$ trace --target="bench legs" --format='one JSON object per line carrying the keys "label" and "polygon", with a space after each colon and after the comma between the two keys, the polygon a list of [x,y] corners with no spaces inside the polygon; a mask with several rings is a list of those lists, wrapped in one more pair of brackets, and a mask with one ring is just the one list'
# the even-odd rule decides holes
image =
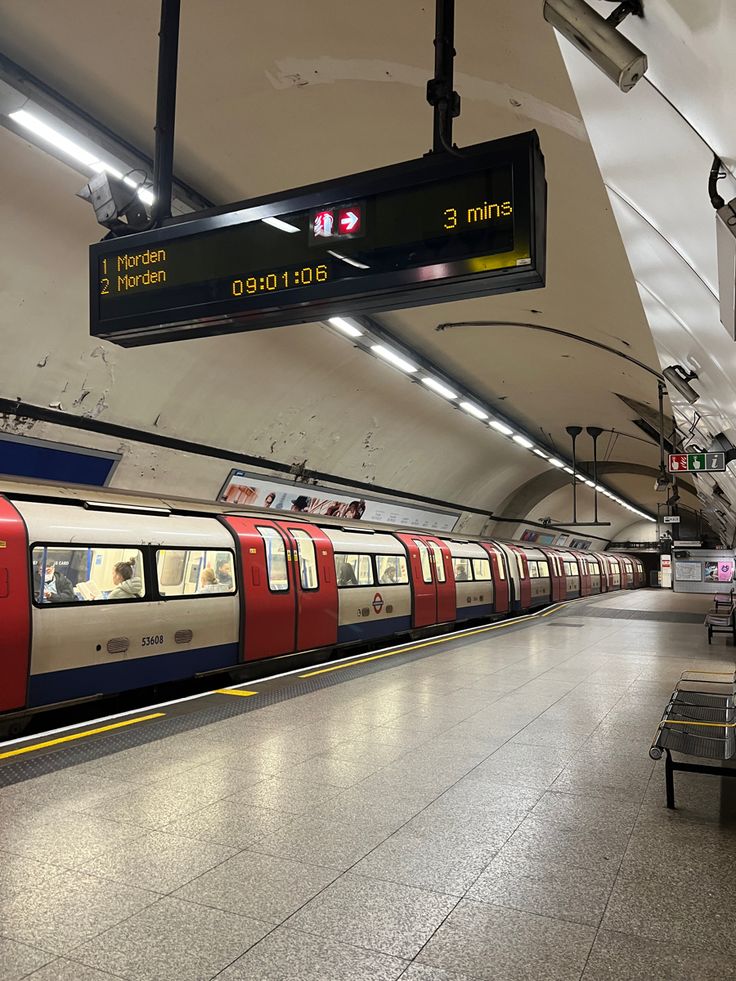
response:
{"label": "bench legs", "polygon": [[667,809],[675,809],[674,788],[674,771],[701,773],[725,777],[736,777],[736,768],[703,764],[697,764],[673,761],[669,750],[665,748],[665,769],[666,803]]}
{"label": "bench legs", "polygon": [[666,805],[668,809],[675,809],[674,789],[673,764],[670,751],[666,749],[665,754],[665,773],[666,795]]}

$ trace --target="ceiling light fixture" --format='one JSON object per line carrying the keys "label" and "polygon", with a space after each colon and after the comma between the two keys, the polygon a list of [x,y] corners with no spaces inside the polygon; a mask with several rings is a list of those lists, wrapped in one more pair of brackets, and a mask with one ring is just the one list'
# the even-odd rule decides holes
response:
{"label": "ceiling light fixture", "polygon": [[127,185],[138,190],[138,196],[145,204],[153,203],[153,196],[150,190],[139,186],[139,182],[135,181],[118,169],[76,143],[32,113],[23,108],[9,114],[8,118],[52,147],[76,162],[96,173],[106,173],[118,180],[122,180]]}
{"label": "ceiling light fixture", "polygon": [[513,441],[527,449],[533,449],[533,443],[523,435],[517,434],[513,436]]}
{"label": "ceiling light fixture", "polygon": [[564,468],[564,462],[556,458],[552,457],[548,460],[550,464],[558,468]]}
{"label": "ceiling light fixture", "polygon": [[497,420],[491,420],[489,424],[490,426],[500,433],[504,435],[509,436],[513,435],[513,430],[505,424]]}
{"label": "ceiling light fixture", "polygon": [[361,269],[363,270],[370,269],[370,266],[366,264],[331,250],[327,250],[329,254],[355,268]]}
{"label": "ceiling light fixture", "polygon": [[458,396],[456,392],[438,380],[428,376],[422,378],[422,383],[443,397],[449,400],[454,400],[458,398]]}
{"label": "ceiling light fixture", "polygon": [[269,217],[262,219],[262,223],[266,224],[279,230],[289,233],[296,233],[301,230],[297,227],[276,217]]}
{"label": "ceiling light fixture", "polygon": [[460,401],[459,407],[469,414],[481,420],[484,420],[488,418],[488,413],[472,403],[467,401]]}
{"label": "ceiling light fixture", "polygon": [[362,336],[363,332],[346,319],[341,317],[328,317],[328,323],[340,331],[348,337],[355,338]]}
{"label": "ceiling light fixture", "polygon": [[415,373],[419,368],[393,350],[381,344],[371,345],[370,349],[375,355],[403,371],[406,373]]}
{"label": "ceiling light fixture", "polygon": [[548,455],[537,448],[536,447],[533,451],[535,455],[539,456],[541,458],[546,460],[550,458]]}

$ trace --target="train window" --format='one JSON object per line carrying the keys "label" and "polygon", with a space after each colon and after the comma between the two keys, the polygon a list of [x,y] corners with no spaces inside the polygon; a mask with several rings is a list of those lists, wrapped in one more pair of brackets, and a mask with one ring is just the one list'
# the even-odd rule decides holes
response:
{"label": "train window", "polygon": [[539,577],[549,578],[549,567],[547,561],[541,559],[538,563]]}
{"label": "train window", "polygon": [[519,574],[520,578],[522,579],[526,578],[522,557],[520,554],[516,553],[516,561]]}
{"label": "train window", "polygon": [[296,542],[299,562],[300,578],[302,589],[306,591],[318,589],[319,585],[315,544],[310,535],[305,531],[297,529],[289,529]]}
{"label": "train window", "polygon": [[338,588],[373,585],[374,581],[373,568],[370,555],[353,553],[343,554],[335,553],[335,562]]}
{"label": "train window", "polygon": [[228,550],[178,549],[159,549],[156,553],[156,564],[159,594],[164,598],[189,597],[217,594],[233,594],[236,590],[234,572],[234,555]]}
{"label": "train window", "polygon": [[500,553],[493,553],[496,555],[498,571],[500,580],[504,581],[506,578],[505,567],[503,557]]}
{"label": "train window", "polygon": [[288,591],[289,587],[285,542],[277,530],[270,527],[256,526],[259,533],[264,540],[268,575],[269,589],[274,592]]}
{"label": "train window", "polygon": [[443,553],[439,546],[435,543],[430,541],[428,544],[433,554],[435,562],[435,566],[437,574],[437,582],[446,582],[446,577]]}
{"label": "train window", "polygon": [[472,580],[471,563],[469,558],[455,558],[453,561],[455,578],[456,582]]}
{"label": "train window", "polygon": [[32,549],[33,582],[33,598],[36,605],[70,605],[79,602],[102,602],[144,598],[145,592],[142,554],[137,548],[82,546],[74,547],[47,545],[38,545]]}
{"label": "train window", "polygon": [[538,566],[537,561],[533,560],[529,560],[528,563],[529,578],[538,578]]}
{"label": "train window", "polygon": [[414,542],[418,549],[420,560],[423,580],[425,583],[429,583],[433,582],[429,554],[427,547],[423,542],[415,539]]}
{"label": "train window", "polygon": [[383,585],[402,584],[408,584],[408,569],[406,559],[403,555],[378,555],[376,559],[378,578],[378,583]]}
{"label": "train window", "polygon": [[473,559],[472,563],[475,581],[491,581],[491,573],[489,559],[481,558],[483,559]]}

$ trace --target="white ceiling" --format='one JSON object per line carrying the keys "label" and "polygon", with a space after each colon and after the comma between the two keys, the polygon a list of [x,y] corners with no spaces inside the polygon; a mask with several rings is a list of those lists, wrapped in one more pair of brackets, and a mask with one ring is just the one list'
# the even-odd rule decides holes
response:
{"label": "white ceiling", "polygon": [[[598,425],[640,437],[632,411],[617,395],[655,407],[656,380],[632,364],[588,346],[519,327],[434,329],[439,322],[469,319],[536,322],[604,342],[650,365],[707,358],[700,349],[675,345],[672,318],[698,333],[701,319],[712,322],[712,295],[696,276],[687,292],[682,263],[661,237],[638,236],[645,269],[636,264],[637,241],[624,228],[630,208],[607,196],[601,177],[645,214],[671,200],[687,200],[677,225],[662,231],[713,286],[712,214],[706,197],[707,150],[691,156],[686,137],[671,119],[649,151],[663,101],[643,83],[625,98],[585,63],[568,59],[574,91],[552,30],[541,17],[541,0],[466,0],[457,6],[457,86],[464,102],[454,137],[461,146],[536,127],[546,159],[550,198],[547,289],[396,313],[384,318],[393,331],[535,434],[545,433],[564,450],[568,424]],[[0,395],[42,404],[254,454],[495,510],[544,469],[540,461],[316,325],[126,351],[89,340],[86,311],[86,248],[101,235],[89,208],[74,197],[81,177],[0,128],[0,181],[13,192],[0,199],[0,247],[11,257],[0,283],[0,332],[7,353],[0,363]],[[275,0],[264,6],[235,0],[189,0],[183,4],[176,155],[178,175],[220,203],[422,155],[431,139],[431,113],[423,94],[431,70],[434,6],[431,0],[338,5],[334,0]],[[0,35],[6,53],[126,138],[151,150],[159,5],[148,0],[96,4],[89,0],[0,0]],[[706,93],[725,91],[726,76],[718,74],[727,4],[699,0],[700,17],[688,13],[691,3],[659,3],[659,20],[636,26],[650,58],[650,74],[677,100],[681,94],[714,141],[725,128],[726,100]],[[701,404],[707,412],[732,426],[736,405],[717,392],[733,367],[733,344],[717,354],[724,369],[702,366],[708,389]],[[611,460],[657,468],[656,446],[621,436],[610,451]],[[611,480],[642,507],[657,509],[652,481],[624,471]],[[196,495],[187,471],[161,462],[152,479]],[[611,507],[615,535],[630,522],[629,513]],[[681,75],[674,69],[688,44],[694,51]],[[702,214],[693,204],[700,193],[707,206]],[[549,512],[543,498],[532,513]],[[731,160],[736,148],[718,147]],[[699,78],[698,60],[710,66]]]}

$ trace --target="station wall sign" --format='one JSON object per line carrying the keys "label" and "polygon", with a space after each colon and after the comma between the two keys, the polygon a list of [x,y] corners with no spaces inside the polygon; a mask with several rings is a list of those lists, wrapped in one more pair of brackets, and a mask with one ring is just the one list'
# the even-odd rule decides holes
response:
{"label": "station wall sign", "polygon": [[680,515],[664,515],[663,518],[663,523],[668,524],[680,524]]}
{"label": "station wall sign", "polygon": [[329,316],[368,313],[545,286],[546,245],[546,185],[543,160],[536,131],[464,148],[458,155],[442,153],[189,216],[170,219],[161,227],[96,243],[90,247],[90,334],[127,346],[322,320]]}
{"label": "station wall sign", "polygon": [[669,454],[668,470],[670,473],[693,472],[721,472],[726,470],[725,452],[711,452],[707,453]]}

